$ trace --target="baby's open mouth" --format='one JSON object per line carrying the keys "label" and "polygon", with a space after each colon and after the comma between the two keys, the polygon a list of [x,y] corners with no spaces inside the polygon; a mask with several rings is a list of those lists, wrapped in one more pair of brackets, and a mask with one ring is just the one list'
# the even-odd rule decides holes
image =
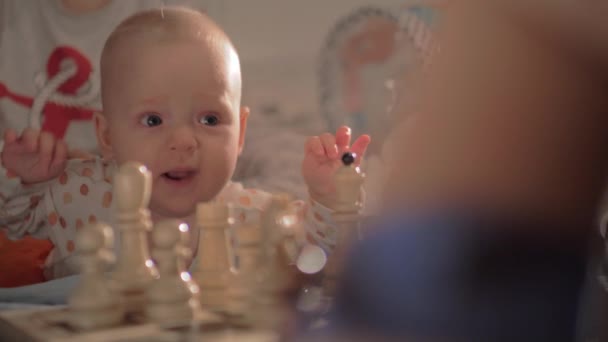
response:
{"label": "baby's open mouth", "polygon": [[173,181],[181,181],[186,180],[191,178],[197,173],[193,170],[189,170],[187,171],[171,171],[163,173],[161,176],[166,179]]}

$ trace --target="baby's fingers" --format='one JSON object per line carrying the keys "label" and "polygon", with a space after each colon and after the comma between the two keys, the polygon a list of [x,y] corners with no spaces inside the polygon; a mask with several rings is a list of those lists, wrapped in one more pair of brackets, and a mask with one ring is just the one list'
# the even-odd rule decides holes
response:
{"label": "baby's fingers", "polygon": [[368,135],[361,135],[360,137],[355,140],[350,149],[350,151],[355,153],[357,155],[357,159],[356,163],[359,164],[361,159],[364,155],[371,141],[371,137]]}
{"label": "baby's fingers", "polygon": [[16,131],[12,129],[7,129],[4,134],[4,140],[5,144],[10,144],[16,142],[18,138],[18,135]]}
{"label": "baby's fingers", "polygon": [[316,156],[323,156],[325,153],[323,146],[319,137],[317,136],[313,136],[308,138],[305,145],[305,153],[308,154],[310,153]]}
{"label": "baby's fingers", "polygon": [[40,132],[31,128],[26,128],[22,135],[20,139],[21,142],[24,146],[27,152],[35,152],[39,149],[39,144]]}
{"label": "baby's fingers", "polygon": [[61,167],[66,161],[67,163],[68,153],[68,149],[66,143],[62,140],[57,140],[57,141],[54,148],[53,157],[50,168],[55,169]]}
{"label": "baby's fingers", "polygon": [[329,133],[325,133],[320,136],[320,139],[323,146],[325,153],[330,159],[334,159],[338,157],[338,148],[336,144],[336,140],[335,136]]}
{"label": "baby's fingers", "polygon": [[39,163],[41,168],[48,169],[50,166],[51,162],[53,159],[54,149],[55,151],[56,140],[52,134],[47,132],[42,132],[39,136],[38,150],[39,156]]}
{"label": "baby's fingers", "polygon": [[343,151],[347,150],[350,144],[351,140],[351,131],[350,127],[346,126],[342,126],[337,129],[335,138],[336,144],[338,148],[339,151]]}

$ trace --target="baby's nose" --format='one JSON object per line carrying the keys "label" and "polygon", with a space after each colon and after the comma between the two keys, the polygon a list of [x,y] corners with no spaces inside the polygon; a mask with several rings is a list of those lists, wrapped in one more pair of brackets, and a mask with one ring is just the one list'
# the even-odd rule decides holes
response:
{"label": "baby's nose", "polygon": [[183,125],[175,128],[171,134],[171,137],[169,142],[169,146],[172,151],[190,151],[196,149],[197,143],[194,132],[189,126]]}

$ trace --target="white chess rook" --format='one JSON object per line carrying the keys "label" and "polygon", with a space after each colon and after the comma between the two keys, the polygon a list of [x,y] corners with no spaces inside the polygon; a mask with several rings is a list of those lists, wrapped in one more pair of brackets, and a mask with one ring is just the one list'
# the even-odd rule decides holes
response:
{"label": "white chess rook", "polygon": [[124,297],[128,313],[142,313],[145,303],[145,290],[154,279],[158,277],[157,271],[150,257],[147,235],[152,226],[148,206],[152,189],[151,172],[140,163],[131,162],[123,164],[114,176],[114,191],[113,195],[115,206],[115,218],[116,226],[119,236],[119,244],[117,256],[117,263],[111,275],[111,286]]}
{"label": "white chess rook", "polygon": [[197,204],[196,221],[197,227],[199,231],[199,242],[197,259],[198,263],[198,267],[194,274],[194,277],[200,288],[200,303],[203,308],[211,311],[220,312],[226,312],[226,291],[229,283],[231,262],[230,264],[231,246],[228,245],[227,232],[229,225],[229,208],[227,204],[216,202],[210,202]]}
{"label": "white chess rook", "polygon": [[88,330],[101,329],[115,326],[123,322],[124,314],[121,297],[110,289],[104,275],[105,267],[114,261],[112,252],[113,238],[112,228],[102,223],[94,223],[79,232],[76,237],[76,247],[82,275],[79,283],[68,298],[68,310],[69,324],[80,330]]}
{"label": "white chess rook", "polygon": [[198,294],[200,289],[191,279],[185,268],[185,261],[191,257],[191,251],[188,246],[189,234],[188,225],[177,220],[166,220],[158,223],[154,228],[152,235],[153,250],[152,254],[158,269],[160,278],[152,283],[147,290],[147,301],[145,312],[148,320],[156,323],[163,327],[182,327],[190,325],[200,309]]}
{"label": "white chess rook", "polygon": [[362,206],[362,187],[365,177],[355,165],[356,154],[347,152],[342,157],[342,161],[344,166],[339,169],[334,177],[336,190],[335,195],[335,201],[332,207],[333,210],[332,217],[336,225],[337,233],[335,246],[332,252],[329,256],[324,269],[324,281],[323,285],[325,294],[331,297],[335,294],[336,279],[344,262],[343,260],[346,254],[348,249],[359,236],[359,221],[360,217],[359,213]]}

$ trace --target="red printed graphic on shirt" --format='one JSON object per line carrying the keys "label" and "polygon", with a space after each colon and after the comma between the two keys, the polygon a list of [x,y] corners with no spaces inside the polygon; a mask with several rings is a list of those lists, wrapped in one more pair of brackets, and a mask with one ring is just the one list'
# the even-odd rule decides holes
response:
{"label": "red printed graphic on shirt", "polygon": [[[51,97],[44,104],[42,111],[42,130],[53,133],[58,138],[63,138],[71,122],[75,120],[91,120],[94,112],[99,110],[92,108],[88,108],[78,103],[76,99],[78,91],[88,82],[92,72],[92,66],[89,60],[81,53],[73,47],[65,46],[60,46],[53,50],[48,59],[46,67],[46,85],[53,81],[53,79],[65,71],[66,66],[71,61],[76,68],[75,74],[62,83],[58,85],[54,92],[46,95]],[[39,89],[39,93],[33,97],[13,92],[4,84],[0,82],[0,99],[6,97],[14,102],[31,109],[37,96],[45,95]],[[54,94],[63,100],[57,100],[53,99]]]}

